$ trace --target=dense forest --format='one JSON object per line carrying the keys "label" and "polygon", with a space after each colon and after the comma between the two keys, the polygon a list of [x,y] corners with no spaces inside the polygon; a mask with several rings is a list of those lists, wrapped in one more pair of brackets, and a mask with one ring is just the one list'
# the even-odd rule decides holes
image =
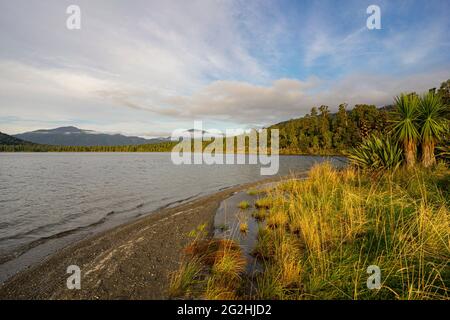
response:
{"label": "dense forest", "polygon": [[[331,114],[328,106],[323,105],[318,108],[313,107],[310,113],[301,118],[291,120],[274,125],[269,128],[278,128],[280,131],[280,153],[291,154],[341,154],[347,150],[356,146],[366,138],[373,134],[379,135],[388,133],[392,128],[392,123],[395,119],[395,115],[392,111],[394,107],[390,106],[379,108],[373,105],[359,104],[349,111],[347,103],[339,105],[337,113]],[[450,80],[442,83],[439,89],[433,88],[429,90],[440,95],[443,102],[447,107],[447,118],[449,118],[450,94]],[[447,136],[441,142],[441,146],[449,145],[449,137],[447,132]]]}
{"label": "dense forest", "polygon": [[[395,115],[392,111],[393,106],[386,106],[378,109],[375,105],[358,104],[351,109],[344,103],[339,105],[337,113],[331,113],[328,106],[313,107],[310,113],[300,118],[293,119],[270,126],[269,129],[280,129],[280,154],[342,154],[361,143],[364,139],[373,134],[386,134],[391,130]],[[120,146],[57,146],[34,144],[0,144],[0,152],[126,152],[169,152],[178,143],[175,141],[162,143]],[[441,84],[439,89],[433,88],[429,91],[437,92],[446,106],[446,116],[449,120],[450,112],[450,79]],[[447,131],[438,148],[448,148],[450,138]],[[205,141],[204,146],[210,143]]]}
{"label": "dense forest", "polygon": [[355,105],[353,109],[347,110],[347,104],[340,104],[337,113],[331,114],[328,106],[313,107],[310,113],[301,118],[291,120],[274,125],[270,129],[277,128],[280,130],[280,153],[295,154],[340,154],[344,151],[358,144],[366,137],[373,133],[385,133],[388,129],[390,116],[389,107],[378,108],[373,105],[367,105],[363,104]]}
{"label": "dense forest", "polygon": [[4,145],[0,145],[0,152],[170,152],[177,142],[163,142],[165,143],[147,144],[137,145],[115,146],[60,146],[37,144]]}

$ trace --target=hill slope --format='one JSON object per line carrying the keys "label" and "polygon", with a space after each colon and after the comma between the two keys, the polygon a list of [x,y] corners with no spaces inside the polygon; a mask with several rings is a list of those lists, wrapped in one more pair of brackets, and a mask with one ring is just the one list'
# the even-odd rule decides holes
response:
{"label": "hill slope", "polygon": [[347,104],[341,104],[336,113],[331,113],[326,105],[318,108],[312,108],[310,113],[300,118],[293,119],[279,123],[269,127],[269,129],[280,129],[280,152],[290,154],[340,154],[344,151],[357,145],[364,138],[373,133],[386,133],[388,130],[388,125],[391,107],[390,106],[379,108],[373,105],[367,105],[363,104],[357,105],[351,110],[346,110]]}
{"label": "hill slope", "polygon": [[17,138],[0,132],[0,145],[20,145],[33,144],[31,143]]}
{"label": "hill slope", "polygon": [[134,145],[157,143],[162,142],[162,139],[146,139],[138,137],[121,135],[122,134],[109,134],[101,133],[89,130],[85,130],[70,126],[46,130],[40,130],[14,135],[14,137],[40,144],[67,146],[111,146]]}

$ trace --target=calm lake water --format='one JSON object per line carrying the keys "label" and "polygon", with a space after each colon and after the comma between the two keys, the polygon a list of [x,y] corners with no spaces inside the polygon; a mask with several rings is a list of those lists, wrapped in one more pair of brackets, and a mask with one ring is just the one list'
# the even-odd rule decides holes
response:
{"label": "calm lake water", "polygon": [[[1,153],[0,158],[0,282],[25,266],[35,263],[62,246],[91,234],[123,223],[159,208],[204,195],[232,186],[269,177],[261,176],[259,165],[172,165],[169,153]],[[294,171],[305,171],[315,163],[329,159],[338,166],[343,164],[343,158],[330,158],[303,156],[281,156],[278,175],[282,176]]]}

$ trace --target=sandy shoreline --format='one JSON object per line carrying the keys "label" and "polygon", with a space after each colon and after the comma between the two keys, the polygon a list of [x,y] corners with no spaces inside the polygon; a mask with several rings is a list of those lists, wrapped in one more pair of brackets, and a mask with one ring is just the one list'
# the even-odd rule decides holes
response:
{"label": "sandy shoreline", "polygon": [[[101,233],[71,245],[57,252],[41,263],[19,273],[8,280],[0,287],[0,299],[165,299],[169,273],[178,268],[183,248],[190,240],[187,234],[200,224],[207,223],[211,232],[213,227],[214,214],[222,201],[234,193],[256,185],[281,179],[277,177],[237,186],[173,207],[159,210],[137,220]],[[66,272],[68,265],[79,265],[82,274],[80,290],[68,290],[65,282],[69,276]]]}

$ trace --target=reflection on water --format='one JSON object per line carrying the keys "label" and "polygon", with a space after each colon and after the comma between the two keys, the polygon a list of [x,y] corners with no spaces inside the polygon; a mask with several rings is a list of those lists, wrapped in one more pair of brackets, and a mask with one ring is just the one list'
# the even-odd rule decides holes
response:
{"label": "reflection on water", "polygon": [[[253,251],[257,243],[257,239],[259,228],[264,224],[252,217],[252,213],[254,210],[254,201],[257,197],[249,195],[244,191],[235,194],[222,202],[216,213],[214,221],[214,238],[230,239],[236,241],[240,246],[247,263],[246,266],[246,273],[251,275],[258,270],[258,262],[253,255]],[[246,201],[250,204],[249,208],[243,210],[239,209],[239,205],[242,201]],[[247,223],[248,229],[245,233],[240,231],[240,223]]]}

